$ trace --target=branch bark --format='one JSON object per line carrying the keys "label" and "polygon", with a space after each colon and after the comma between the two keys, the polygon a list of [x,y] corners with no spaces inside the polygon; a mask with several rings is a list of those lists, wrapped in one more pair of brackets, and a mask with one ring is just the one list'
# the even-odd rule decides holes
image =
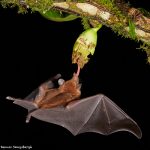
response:
{"label": "branch bark", "polygon": [[45,12],[50,10],[53,9],[57,10],[71,14],[76,15],[82,18],[87,18],[93,27],[100,23],[108,27],[109,27],[115,32],[124,37],[130,38],[137,41],[141,41],[144,43],[141,47],[146,53],[147,54],[149,63],[150,63],[150,18],[147,17],[142,14],[138,9],[134,8],[131,7],[124,3],[123,0],[1,0],[0,3],[4,6],[14,5],[18,5],[20,10],[25,10],[26,12],[27,8],[29,8],[33,11]]}
{"label": "branch bark", "polygon": [[95,20],[111,28],[116,31],[118,30],[119,34],[121,34],[126,37],[130,37],[130,31],[129,22],[129,18],[131,19],[132,17],[132,20],[135,26],[135,30],[136,38],[146,43],[150,43],[150,18],[145,17],[140,11],[134,8],[130,8],[128,11],[128,12],[127,16],[119,16],[118,14],[114,14],[112,11],[107,8],[103,6],[98,3],[89,1],[89,2],[84,3],[74,2],[54,2],[52,6],[54,7],[52,8],[59,10],[69,13],[78,15],[82,17],[86,17],[90,19]]}

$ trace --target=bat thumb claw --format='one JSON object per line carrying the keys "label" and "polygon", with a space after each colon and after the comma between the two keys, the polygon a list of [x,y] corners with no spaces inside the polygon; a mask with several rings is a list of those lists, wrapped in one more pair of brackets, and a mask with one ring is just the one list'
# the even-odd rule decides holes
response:
{"label": "bat thumb claw", "polygon": [[16,99],[12,97],[8,96],[6,98],[7,100],[11,100],[15,101]]}

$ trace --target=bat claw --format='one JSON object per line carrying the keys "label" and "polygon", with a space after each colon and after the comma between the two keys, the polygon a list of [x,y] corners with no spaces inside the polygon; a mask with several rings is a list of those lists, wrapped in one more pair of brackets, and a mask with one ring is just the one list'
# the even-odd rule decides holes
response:
{"label": "bat claw", "polygon": [[7,100],[11,100],[15,101],[16,99],[12,97],[8,96],[6,98]]}
{"label": "bat claw", "polygon": [[31,118],[31,114],[28,114],[26,118],[26,121],[24,122],[29,123]]}

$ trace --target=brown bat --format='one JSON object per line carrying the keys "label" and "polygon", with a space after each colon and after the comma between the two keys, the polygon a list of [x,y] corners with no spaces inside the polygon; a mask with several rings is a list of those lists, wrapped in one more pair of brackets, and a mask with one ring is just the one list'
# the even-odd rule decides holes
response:
{"label": "brown bat", "polygon": [[[133,134],[138,138],[142,138],[142,133],[139,127],[135,121],[131,118],[120,108],[116,104],[103,94],[98,94],[87,98],[79,99],[81,92],[80,90],[81,86],[78,79],[79,69],[78,73],[73,75],[72,79],[61,83],[60,75],[57,75],[52,79],[44,83],[37,89],[24,99],[18,99],[10,97],[6,98],[14,101],[14,103],[28,109],[28,114],[26,122],[29,122],[31,117],[32,116],[40,120],[59,125],[67,129],[74,135],[86,132],[94,132],[99,133],[104,135],[108,135],[115,132],[122,131],[127,131]],[[62,84],[57,88],[53,87],[54,80],[59,80],[57,81]]]}

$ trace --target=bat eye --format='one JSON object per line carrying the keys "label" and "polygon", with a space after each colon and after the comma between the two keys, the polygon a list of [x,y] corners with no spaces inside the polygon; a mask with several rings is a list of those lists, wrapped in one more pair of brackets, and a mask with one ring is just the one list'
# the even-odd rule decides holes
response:
{"label": "bat eye", "polygon": [[58,85],[60,86],[64,84],[65,80],[61,78],[58,80]]}

